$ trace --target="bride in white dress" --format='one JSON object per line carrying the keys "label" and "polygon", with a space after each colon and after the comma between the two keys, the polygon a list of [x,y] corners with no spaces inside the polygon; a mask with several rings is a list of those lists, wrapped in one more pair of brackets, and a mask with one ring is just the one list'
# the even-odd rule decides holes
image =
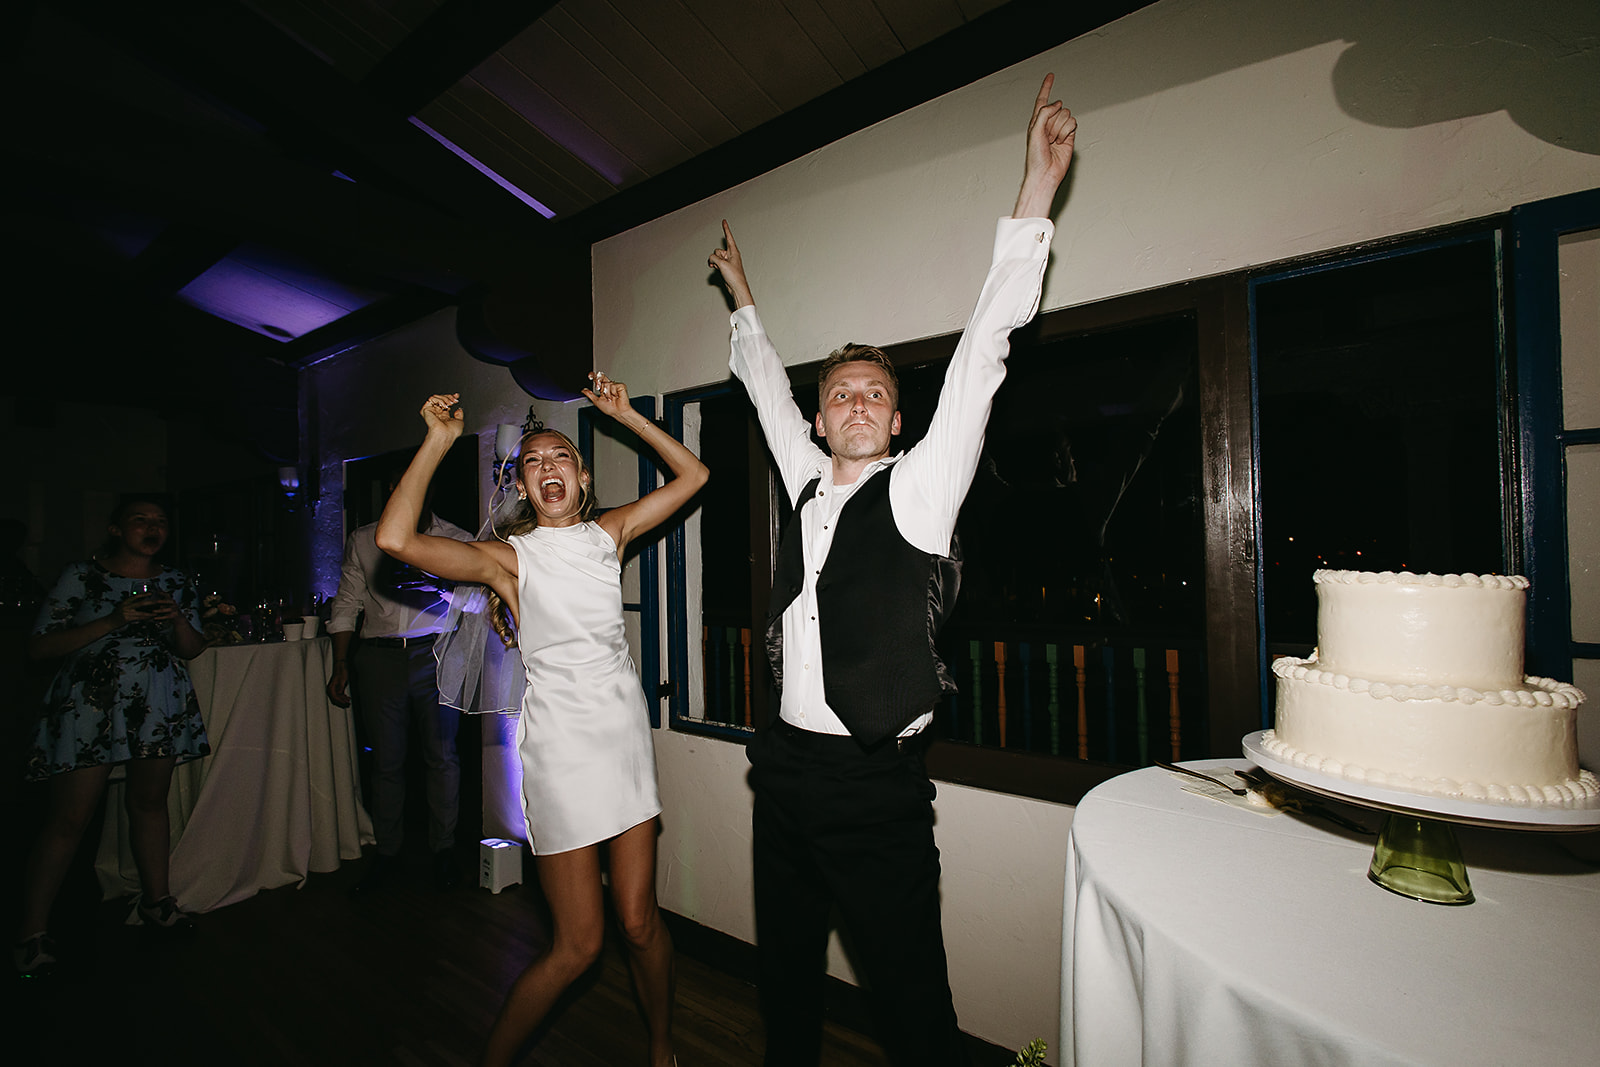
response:
{"label": "bride in white dress", "polygon": [[523,765],[523,800],[526,828],[554,925],[552,946],[514,981],[488,1038],[484,1064],[507,1064],[568,985],[588,969],[601,952],[604,923],[600,847],[608,849],[610,890],[651,1038],[651,1063],[658,1067],[673,1063],[670,1029],[673,949],[655,900],[656,818],[660,809],[647,707],[625,639],[620,585],[621,559],[631,539],[652,529],[683,507],[707,481],[708,470],[692,452],[629,405],[625,386],[596,372],[584,394],[597,408],[631,430],[664,460],[674,479],[638,500],[596,516],[590,472],[570,440],[555,430],[530,433],[520,445],[517,483],[527,509],[508,540],[461,542],[415,531],[425,494],[440,461],[465,427],[458,394],[433,395],[421,409],[428,434],[386,507],[376,535],[380,548],[401,561],[451,581],[481,583],[492,590],[512,616],[527,678],[516,737]]}

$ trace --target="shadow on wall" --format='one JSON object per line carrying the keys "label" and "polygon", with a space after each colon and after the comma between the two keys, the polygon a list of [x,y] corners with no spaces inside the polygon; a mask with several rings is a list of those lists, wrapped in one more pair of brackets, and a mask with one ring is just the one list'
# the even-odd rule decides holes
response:
{"label": "shadow on wall", "polygon": [[[1364,8],[1360,35],[1340,58],[1334,70],[1334,89],[1341,107],[1355,119],[1382,127],[1413,127],[1504,111],[1521,129],[1554,146],[1600,156],[1600,5],[1586,0],[1558,0],[1529,4],[1507,4],[1493,0],[1427,0],[1396,5],[1335,5]],[[1405,30],[1425,20],[1431,31],[1425,39]]]}
{"label": "shadow on wall", "polygon": [[[1168,0],[1130,15],[1102,33],[1115,34],[1122,23],[1138,28],[1141,63],[1100,71],[1063,73],[1071,87],[1071,106],[1086,113],[1334,42],[1348,43],[1335,67],[1332,89],[1340,108],[1356,121],[1386,128],[1417,127],[1503,111],[1523,130],[1556,147],[1600,155],[1600,5],[1590,0],[1544,0],[1512,5],[1501,0],[1411,0],[1397,4],[1375,4],[1365,0],[1328,0],[1315,4],[1286,4],[1279,0],[1239,0],[1221,6],[1212,0]],[[1146,20],[1160,22],[1154,34]]]}
{"label": "shadow on wall", "polygon": [[[1091,114],[1313,49],[1343,44],[1329,90],[1338,106],[1353,121],[1381,128],[1413,128],[1503,112],[1530,135],[1559,148],[1600,156],[1600,5],[1591,0],[1542,0],[1518,5],[1501,0],[1408,0],[1404,3],[1374,3],[1369,0],[1323,0],[1317,3],[1286,3],[1282,0],[1161,0],[1090,35],[1123,44],[1093,49],[1069,49],[1073,65],[1056,64],[1056,91],[1079,114]],[[890,119],[894,134],[923,160],[956,156],[1019,132],[1018,93],[1030,92],[1045,65],[1038,58],[985,79],[986,89],[962,96],[963,121],[949,123],[938,102]],[[904,163],[894,152],[856,154],[840,180],[851,185],[881,176]],[[811,170],[798,190],[797,211],[849,190],[817,185],[821,171]],[[1221,115],[1223,125],[1251,121],[1253,115]]]}

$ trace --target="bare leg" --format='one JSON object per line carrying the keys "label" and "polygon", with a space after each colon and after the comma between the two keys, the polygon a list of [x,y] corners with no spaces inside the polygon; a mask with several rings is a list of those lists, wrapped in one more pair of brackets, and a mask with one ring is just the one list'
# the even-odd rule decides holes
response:
{"label": "bare leg", "polygon": [[112,767],[106,765],[79,769],[55,775],[50,779],[48,814],[25,864],[22,920],[18,936],[19,941],[46,930],[53,904],[88,824],[96,812]]}
{"label": "bare leg", "polygon": [[674,994],[674,958],[670,934],[661,918],[655,891],[657,824],[655,818],[627,830],[609,843],[611,894],[621,927],[636,991],[643,1008],[650,1034],[652,1067],[669,1067],[674,1062],[671,1035],[671,1018]]}
{"label": "bare leg", "polygon": [[509,1065],[524,1040],[534,1031],[563,991],[598,959],[603,945],[604,911],[601,891],[598,845],[562,853],[535,857],[539,881],[550,907],[554,929],[551,949],[527,968],[513,984],[490,1033],[482,1062],[487,1067]]}
{"label": "bare leg", "polygon": [[131,850],[140,876],[142,898],[147,905],[153,905],[169,896],[170,822],[167,801],[175,761],[173,756],[151,759],[136,759],[128,762],[125,807],[128,814]]}

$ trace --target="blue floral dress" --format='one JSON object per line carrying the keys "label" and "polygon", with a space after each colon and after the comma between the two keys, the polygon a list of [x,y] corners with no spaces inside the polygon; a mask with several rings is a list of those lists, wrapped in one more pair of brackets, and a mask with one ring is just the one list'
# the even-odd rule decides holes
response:
{"label": "blue floral dress", "polygon": [[[172,652],[163,637],[164,626],[153,622],[134,622],[68,655],[50,685],[24,774],[33,781],[66,771],[145,758],[176,757],[180,763],[210,754],[210,748],[185,661]],[[118,603],[135,594],[135,581],[147,581],[170,594],[196,630],[201,629],[196,592],[183,573],[169,568],[154,578],[137,580],[114,575],[94,560],[68,566],[43,604],[32,633],[43,634],[79,626],[110,614]]]}

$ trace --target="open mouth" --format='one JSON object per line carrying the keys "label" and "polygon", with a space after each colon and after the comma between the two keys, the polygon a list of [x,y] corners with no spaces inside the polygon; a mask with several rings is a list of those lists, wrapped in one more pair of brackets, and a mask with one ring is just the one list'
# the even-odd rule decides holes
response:
{"label": "open mouth", "polygon": [[566,486],[560,478],[552,477],[541,482],[539,488],[541,499],[548,504],[555,504],[561,502],[566,496]]}

